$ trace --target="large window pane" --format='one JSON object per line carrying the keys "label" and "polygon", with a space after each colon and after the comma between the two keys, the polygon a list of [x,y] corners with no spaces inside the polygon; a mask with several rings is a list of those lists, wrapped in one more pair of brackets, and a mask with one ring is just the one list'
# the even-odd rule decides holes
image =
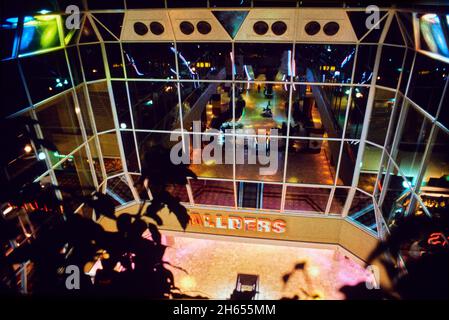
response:
{"label": "large window pane", "polygon": [[142,129],[165,130],[169,131],[180,127],[179,109],[177,88],[174,83],[158,82],[142,82],[128,81],[132,109],[134,120],[135,129]]}
{"label": "large window pane", "polygon": [[397,47],[393,47],[386,45],[382,47],[382,51],[379,69],[377,81],[376,84],[396,89],[395,88],[397,87],[401,71],[402,71],[402,65],[404,57],[405,52],[406,48]]}
{"label": "large window pane", "polygon": [[61,46],[60,39],[60,31],[58,27],[58,22],[60,22],[60,16],[56,15],[39,15],[41,16],[27,17],[24,18],[24,22],[19,51],[20,54],[25,54],[37,51],[59,47]]}
{"label": "large window pane", "polygon": [[284,44],[274,43],[269,45],[265,44],[247,43],[235,43],[235,58],[236,79],[241,79],[248,80],[248,75],[252,78],[256,80],[283,81],[283,77],[292,76],[290,60],[291,61],[293,45],[291,44]]}
{"label": "large window pane", "polygon": [[60,50],[55,52],[24,58],[20,60],[25,76],[27,84],[33,103],[39,102],[47,98],[70,88],[71,88],[71,82],[64,51]]}
{"label": "large window pane", "polygon": [[66,93],[39,107],[36,111],[38,120],[44,137],[54,143],[57,147],[60,154],[66,155],[73,151],[77,146],[81,145],[83,141],[79,124],[75,111],[75,107],[71,93]]}
{"label": "large window pane", "polygon": [[88,84],[88,88],[90,100],[96,126],[97,132],[101,132],[115,128],[114,123],[108,89],[106,82],[99,82]]}
{"label": "large window pane", "polygon": [[325,45],[303,44],[297,44],[295,47],[295,60],[297,69],[296,74],[301,81],[318,82],[337,82],[346,83],[350,82],[352,73],[352,67],[355,55],[355,46],[351,45]]}
{"label": "large window pane", "polygon": [[358,187],[367,192],[373,194],[378,173],[380,169],[380,164],[382,153],[382,149],[368,144],[366,143],[361,166],[361,171],[358,184]]}
{"label": "large window pane", "polygon": [[125,56],[125,64],[128,78],[141,78],[164,79],[171,79],[176,78],[176,71],[174,47],[171,43],[124,43],[123,48]]}
{"label": "large window pane", "polygon": [[235,206],[234,193],[234,186],[233,182],[229,181],[198,180],[190,180],[190,184],[192,189],[193,196],[195,204],[199,205],[204,204],[202,205],[224,206],[233,207]]}
{"label": "large window pane", "polygon": [[109,176],[114,175],[118,173],[123,171],[122,163],[121,161],[119,148],[116,133],[108,133],[106,134],[102,134],[98,136],[101,148],[104,163],[107,175]]}
{"label": "large window pane", "polygon": [[282,182],[283,178],[285,153],[286,138],[278,138],[266,135],[253,136],[245,135],[243,130],[241,133],[238,129],[237,131],[236,148],[236,178],[242,180],[254,180],[263,181]]}
{"label": "large window pane", "polygon": [[2,118],[12,114],[29,106],[29,103],[26,94],[24,85],[22,80],[20,76],[18,67],[17,60],[13,60],[9,61],[2,61],[0,64],[0,93],[2,97],[2,106],[0,109],[0,117]]}
{"label": "large window pane", "polygon": [[324,213],[329,199],[330,189],[312,188],[298,187],[288,186],[286,193],[285,206],[285,210],[292,211],[309,212]]}
{"label": "large window pane", "polygon": [[449,144],[449,137],[447,133],[440,129],[437,129],[437,137],[432,147],[432,152],[427,165],[426,164],[425,172],[423,180],[423,184],[430,186],[447,187],[449,186],[449,154],[448,150]]}
{"label": "large window pane", "polygon": [[333,185],[335,178],[335,170],[340,148],[340,142],[323,140],[290,139],[289,142],[286,181],[290,183],[322,184],[329,185]]}
{"label": "large window pane", "polygon": [[435,117],[449,72],[449,65],[418,53],[416,58],[411,81],[409,88],[408,97],[433,116]]}
{"label": "large window pane", "polygon": [[105,74],[104,65],[101,48],[99,44],[94,44],[92,45],[80,45],[79,48],[82,60],[82,63],[86,80],[89,81],[97,80],[105,78]]}
{"label": "large window pane", "polygon": [[417,177],[429,136],[432,125],[431,121],[428,120],[411,105],[409,105],[409,109],[407,115],[401,137],[396,158],[396,162],[404,175],[414,182]]}
{"label": "large window pane", "polygon": [[[393,111],[393,107],[395,103],[395,97],[396,93],[394,92],[381,89],[376,89],[375,93],[375,97],[373,103],[373,108],[371,114],[367,139],[370,141],[380,145],[384,145],[390,119],[391,115]],[[392,123],[393,128],[396,123]]]}
{"label": "large window pane", "polygon": [[[192,82],[184,82],[180,84],[181,88],[182,105],[183,121],[184,129],[189,131],[198,130],[204,131],[211,128],[224,131],[227,125],[232,126],[230,123],[233,117],[232,110],[232,83],[200,83],[196,84]],[[201,122],[201,126],[193,126],[195,122]]]}
{"label": "large window pane", "polygon": [[194,134],[186,135],[185,138],[186,147],[189,147],[190,161],[190,169],[195,172],[198,176],[204,177],[225,178],[232,179],[233,175],[233,149],[231,144],[229,148],[226,145],[221,134],[216,133],[214,134]]}
{"label": "large window pane", "polygon": [[[68,196],[66,206],[67,204],[67,209],[74,210],[82,203],[79,197],[83,195],[88,195],[95,191],[89,164],[85,148],[83,147],[70,157],[59,166],[54,169],[58,184],[62,188],[63,197]],[[73,193],[75,197],[69,195]]]}
{"label": "large window pane", "polygon": [[124,205],[129,202],[134,200],[133,196],[125,176],[124,175],[110,179],[108,179],[107,183],[106,194],[110,196],[116,206]]}
{"label": "large window pane", "polygon": [[228,79],[228,80],[232,79],[232,73],[231,55],[232,48],[230,43],[177,43],[179,74],[181,79],[215,79],[219,80]]}

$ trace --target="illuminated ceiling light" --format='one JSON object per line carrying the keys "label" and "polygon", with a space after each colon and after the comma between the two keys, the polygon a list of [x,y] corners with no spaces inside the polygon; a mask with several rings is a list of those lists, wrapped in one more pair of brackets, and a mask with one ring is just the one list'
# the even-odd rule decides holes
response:
{"label": "illuminated ceiling light", "polygon": [[120,126],[121,129],[127,129],[127,127],[126,123],[121,123]]}
{"label": "illuminated ceiling light", "polygon": [[37,12],[38,13],[44,15],[50,13],[51,11],[44,9]]}
{"label": "illuminated ceiling light", "polygon": [[146,106],[150,106],[153,105],[153,100],[149,99],[151,100],[146,101],[145,104]]}
{"label": "illuminated ceiling light", "polygon": [[80,108],[76,107],[75,110],[76,114],[80,114]]}
{"label": "illuminated ceiling light", "polygon": [[97,69],[92,69],[92,73],[97,73]]}
{"label": "illuminated ceiling light", "polygon": [[32,151],[32,147],[28,144],[24,147],[24,150],[26,153],[30,153]]}
{"label": "illuminated ceiling light", "polygon": [[1,210],[3,215],[5,216],[11,212],[14,208],[11,204],[7,203],[3,205],[2,204],[2,208]]}
{"label": "illuminated ceiling light", "polygon": [[46,159],[46,156],[44,152],[39,152],[38,154],[38,158],[39,160],[43,160]]}
{"label": "illuminated ceiling light", "polygon": [[402,183],[403,188],[408,189],[410,188],[409,182],[404,180]]}

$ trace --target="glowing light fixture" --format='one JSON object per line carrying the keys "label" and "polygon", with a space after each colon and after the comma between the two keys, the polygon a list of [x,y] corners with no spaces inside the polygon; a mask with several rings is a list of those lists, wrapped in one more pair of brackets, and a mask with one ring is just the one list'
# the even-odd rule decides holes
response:
{"label": "glowing light fixture", "polygon": [[32,151],[32,147],[28,144],[24,147],[24,150],[26,153],[30,153]]}
{"label": "glowing light fixture", "polygon": [[38,155],[38,159],[41,160],[45,160],[46,158],[46,156],[44,152],[39,152]]}
{"label": "glowing light fixture", "polygon": [[127,127],[126,123],[121,123],[120,126],[122,129],[126,129]]}

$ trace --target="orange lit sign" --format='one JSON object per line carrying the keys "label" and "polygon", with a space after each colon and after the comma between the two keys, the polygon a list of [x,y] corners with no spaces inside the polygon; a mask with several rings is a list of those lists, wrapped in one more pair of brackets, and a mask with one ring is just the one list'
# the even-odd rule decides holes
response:
{"label": "orange lit sign", "polygon": [[250,232],[273,233],[281,234],[286,232],[286,221],[279,219],[272,220],[267,218],[251,217],[242,217],[234,215],[216,214],[205,214],[193,212],[194,213],[190,213],[190,226],[201,226],[207,228],[234,230],[240,230]]}
{"label": "orange lit sign", "polygon": [[448,245],[447,238],[442,233],[436,232],[437,233],[432,233],[429,237],[427,241],[429,245],[433,245],[438,246],[436,245],[443,246],[443,247]]}

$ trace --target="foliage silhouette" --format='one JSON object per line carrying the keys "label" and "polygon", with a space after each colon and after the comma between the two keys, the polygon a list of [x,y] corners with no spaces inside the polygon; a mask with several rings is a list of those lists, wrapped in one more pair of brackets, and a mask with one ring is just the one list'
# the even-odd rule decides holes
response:
{"label": "foliage silhouette", "polygon": [[[162,237],[156,225],[144,221],[141,216],[141,211],[145,204],[144,200],[138,213],[116,216],[114,203],[111,197],[93,189],[76,190],[69,187],[56,186],[51,184],[29,183],[22,185],[18,182],[12,180],[2,183],[1,201],[15,208],[9,215],[0,215],[0,238],[1,246],[0,293],[11,294],[19,293],[13,266],[30,262],[32,272],[29,281],[29,292],[33,295],[57,295],[84,296],[88,295],[131,296],[161,299],[177,297],[190,298],[175,287],[173,275],[166,265],[186,271],[163,260],[166,247],[162,243]],[[142,176],[137,183],[149,182],[154,189],[153,199],[148,207],[159,209],[166,205],[176,216],[185,230],[189,219],[187,211],[165,188],[169,184],[187,184],[187,177],[196,177],[185,165],[176,166],[172,165],[166,150],[154,148],[145,154]],[[17,134],[26,135],[38,148],[57,149],[52,142],[36,137],[33,127],[37,122],[29,118],[20,118],[5,124],[11,131],[11,141],[7,141],[6,145],[15,143]],[[105,231],[101,225],[91,219],[66,209],[66,203],[76,200],[94,209],[97,217],[102,216],[115,220],[117,232]],[[21,214],[25,214],[39,226],[38,230],[10,253],[6,253],[4,244],[17,238],[21,232],[17,225],[16,217]],[[78,266],[80,271],[80,290],[67,290],[66,283],[67,275],[65,271],[68,265]],[[94,283],[84,272],[86,268],[91,268],[99,258],[103,268],[98,270]],[[145,214],[156,219],[159,225],[163,222],[157,219],[157,210],[147,209]],[[55,191],[60,191],[64,194],[63,201],[57,198]],[[2,166],[8,163],[2,159]],[[23,211],[26,206],[28,212]]]}

